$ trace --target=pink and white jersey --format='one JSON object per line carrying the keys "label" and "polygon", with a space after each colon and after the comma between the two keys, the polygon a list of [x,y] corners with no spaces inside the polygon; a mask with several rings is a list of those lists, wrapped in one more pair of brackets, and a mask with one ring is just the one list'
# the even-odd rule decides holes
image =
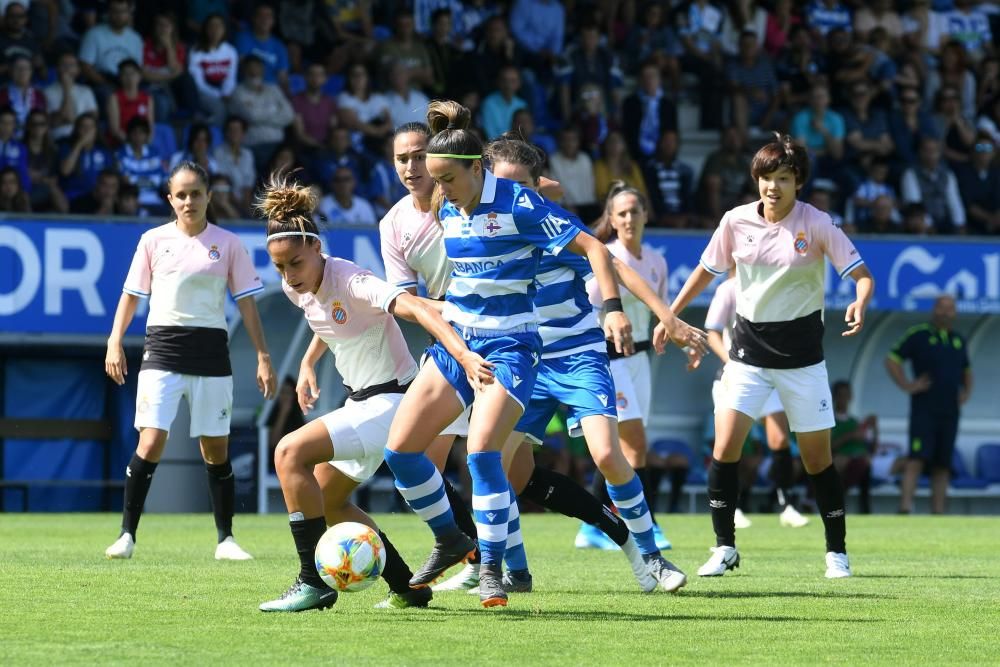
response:
{"label": "pink and white jersey", "polygon": [[706,314],[705,327],[706,331],[716,331],[722,333],[723,343],[726,348],[731,347],[732,335],[732,329],[736,313],[736,278],[728,278],[716,289]]}
{"label": "pink and white jersey", "polygon": [[378,278],[370,272],[344,259],[325,256],[324,275],[317,293],[298,294],[282,280],[282,288],[290,300],[303,310],[312,331],[324,341],[334,355],[336,368],[349,388],[355,391],[394,381],[405,385],[416,375],[417,367],[398,325],[388,310],[394,299],[405,291]]}
{"label": "pink and white jersey", "polygon": [[386,271],[386,279],[390,284],[404,288],[415,288],[418,284],[418,276],[423,278],[429,298],[439,299],[444,297],[451,277],[452,267],[445,251],[442,226],[434,219],[433,213],[417,211],[411,195],[407,195],[394,205],[380,221],[381,252]]}
{"label": "pink and white jersey", "polygon": [[195,327],[228,330],[224,313],[225,292],[228,288],[234,299],[240,299],[262,291],[263,287],[246,250],[236,235],[213,224],[208,224],[200,234],[192,237],[183,233],[174,221],[148,231],[142,235],[125,281],[124,292],[150,300],[147,327]]}
{"label": "pink and white jersey", "polygon": [[[668,302],[667,264],[663,255],[648,244],[641,244],[641,258],[633,256],[623,242],[616,238],[607,244],[608,249],[612,255],[637,272],[663,301]],[[623,309],[632,326],[633,336],[636,343],[650,341],[652,314],[646,305],[627,289],[620,287]],[[596,279],[591,279],[586,283],[592,304],[599,308],[603,301]]]}

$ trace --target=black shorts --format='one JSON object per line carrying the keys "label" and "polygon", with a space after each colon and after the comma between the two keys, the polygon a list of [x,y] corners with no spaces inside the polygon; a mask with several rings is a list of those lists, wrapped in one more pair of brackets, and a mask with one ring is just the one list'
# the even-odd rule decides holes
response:
{"label": "black shorts", "polygon": [[959,420],[959,414],[945,415],[924,412],[911,414],[909,426],[910,458],[924,461],[930,468],[941,468],[950,469],[956,440]]}

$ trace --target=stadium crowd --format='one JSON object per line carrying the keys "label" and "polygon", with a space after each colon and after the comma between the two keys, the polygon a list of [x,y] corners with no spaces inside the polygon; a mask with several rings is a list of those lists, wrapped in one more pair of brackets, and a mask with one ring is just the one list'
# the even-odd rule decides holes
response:
{"label": "stadium crowd", "polygon": [[[329,221],[373,225],[405,192],[393,173],[391,135],[397,124],[423,119],[429,99],[450,96],[472,109],[481,134],[489,140],[513,128],[547,152],[549,174],[564,185],[564,205],[592,221],[613,180],[622,180],[650,196],[655,227],[713,228],[724,211],[757,194],[749,177],[749,155],[775,130],[788,131],[811,150],[817,170],[805,196],[852,232],[1000,234],[1000,163],[995,158],[1000,138],[1000,5],[966,0],[663,0],[370,1],[362,0],[142,0],[141,10],[130,0],[2,0],[0,38],[0,211],[143,215],[167,214],[162,189],[170,166],[191,158],[212,173],[215,216],[245,217],[259,177],[279,166],[293,167],[323,192],[319,210]],[[700,174],[678,157],[685,135],[697,137],[707,153]],[[678,125],[683,109],[696,109],[698,130]]]}

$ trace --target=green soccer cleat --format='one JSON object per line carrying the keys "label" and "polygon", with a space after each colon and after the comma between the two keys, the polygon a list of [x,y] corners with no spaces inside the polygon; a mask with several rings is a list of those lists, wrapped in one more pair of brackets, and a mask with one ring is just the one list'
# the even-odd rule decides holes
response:
{"label": "green soccer cleat", "polygon": [[407,592],[401,594],[390,591],[388,597],[384,600],[375,605],[375,609],[387,609],[426,608],[433,596],[432,589],[425,587],[418,589],[413,589]]}
{"label": "green soccer cleat", "polygon": [[338,597],[337,591],[328,587],[318,588],[303,582],[299,579],[284,593],[278,599],[262,603],[259,608],[262,612],[299,612],[314,609],[326,609],[333,606],[336,602]]}

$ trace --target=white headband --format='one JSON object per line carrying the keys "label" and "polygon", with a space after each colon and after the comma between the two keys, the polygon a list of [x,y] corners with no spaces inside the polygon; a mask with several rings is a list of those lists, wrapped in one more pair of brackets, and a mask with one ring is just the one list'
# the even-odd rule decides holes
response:
{"label": "white headband", "polygon": [[305,237],[311,237],[321,241],[320,235],[311,232],[293,231],[284,231],[268,235],[266,238],[266,243],[279,238],[292,237],[301,237],[305,240]]}

